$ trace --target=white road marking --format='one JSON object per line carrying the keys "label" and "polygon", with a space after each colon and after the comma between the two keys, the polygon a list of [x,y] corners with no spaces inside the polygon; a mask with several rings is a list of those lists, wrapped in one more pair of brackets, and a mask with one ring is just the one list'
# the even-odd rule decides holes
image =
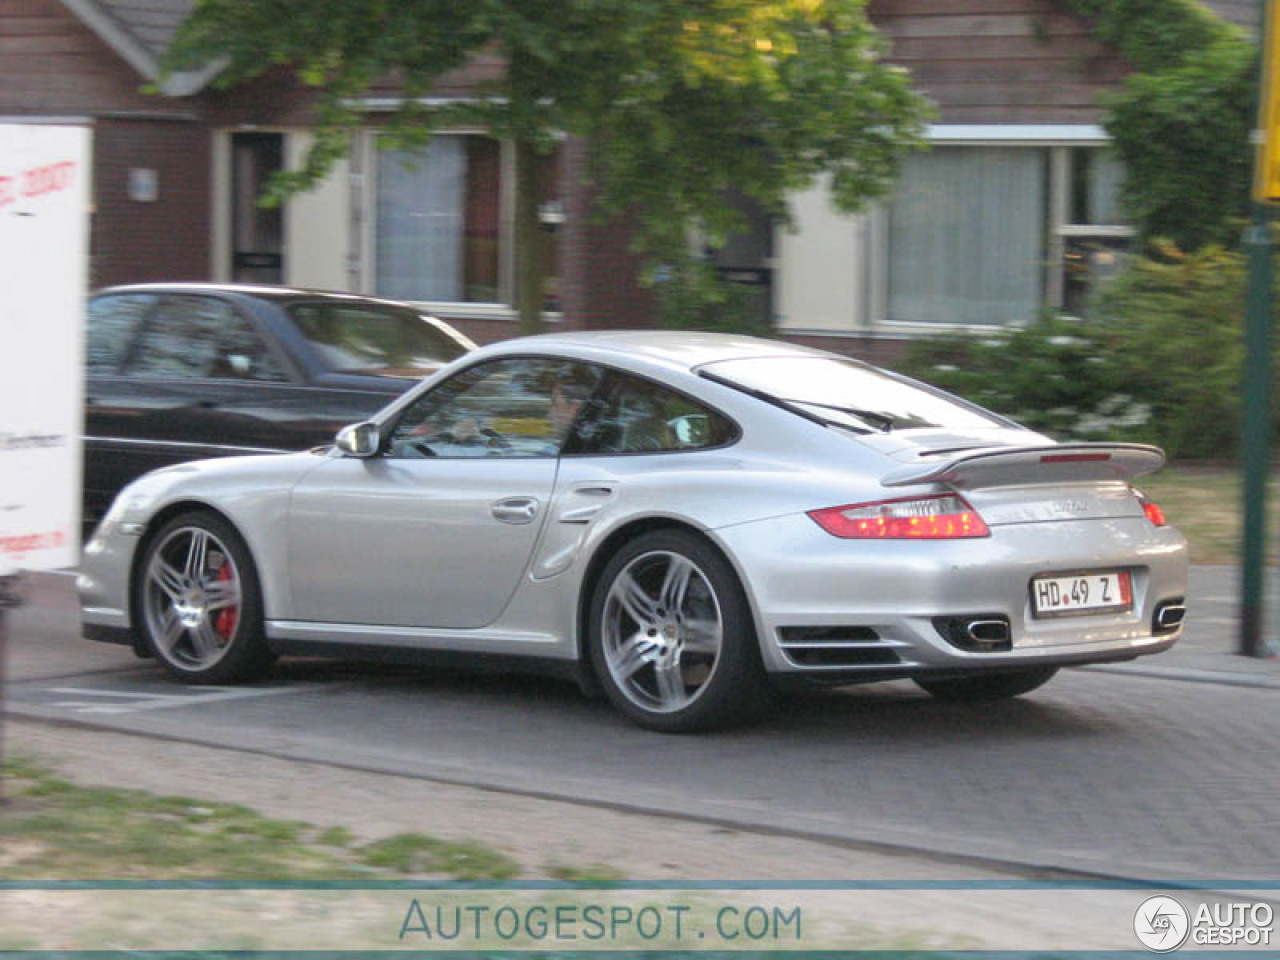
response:
{"label": "white road marking", "polygon": [[108,702],[80,699],[55,701],[52,706],[86,714],[120,714],[212,703],[223,701],[290,693],[304,690],[304,686],[249,688],[205,687],[196,692],[181,694],[167,694],[71,687],[49,688],[47,692],[82,697],[97,697],[109,701],[114,698],[121,702]]}

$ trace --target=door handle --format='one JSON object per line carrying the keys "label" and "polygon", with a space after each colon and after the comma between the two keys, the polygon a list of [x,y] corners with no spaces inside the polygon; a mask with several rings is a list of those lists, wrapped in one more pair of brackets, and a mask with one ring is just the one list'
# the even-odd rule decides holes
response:
{"label": "door handle", "polygon": [[539,507],[537,499],[530,497],[511,497],[494,502],[491,506],[491,514],[501,522],[512,524],[527,524],[533,521],[537,515]]}

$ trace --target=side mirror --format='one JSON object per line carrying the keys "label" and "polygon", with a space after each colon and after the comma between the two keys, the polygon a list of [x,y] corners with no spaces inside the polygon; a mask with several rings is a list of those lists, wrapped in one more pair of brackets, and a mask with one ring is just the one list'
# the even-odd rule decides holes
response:
{"label": "side mirror", "polygon": [[338,450],[348,457],[367,458],[375,455],[378,451],[380,439],[378,424],[367,421],[344,427],[337,433],[335,443]]}

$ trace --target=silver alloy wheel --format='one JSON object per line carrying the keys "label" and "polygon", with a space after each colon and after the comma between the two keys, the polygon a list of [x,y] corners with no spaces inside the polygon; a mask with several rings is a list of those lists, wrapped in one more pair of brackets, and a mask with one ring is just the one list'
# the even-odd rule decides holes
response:
{"label": "silver alloy wheel", "polygon": [[611,584],[602,612],[603,650],[608,671],[616,687],[634,704],[652,712],[670,713],[687,707],[706,689],[721,659],[723,624],[719,603],[707,575],[686,556],[671,551],[652,551],[636,557],[619,572]]}
{"label": "silver alloy wheel", "polygon": [[148,630],[158,652],[172,663],[184,669],[203,670],[219,662],[231,648],[231,642],[240,624],[241,577],[229,550],[214,534],[200,526],[183,526],[170,532],[152,553],[147,569],[143,594],[144,614]]}

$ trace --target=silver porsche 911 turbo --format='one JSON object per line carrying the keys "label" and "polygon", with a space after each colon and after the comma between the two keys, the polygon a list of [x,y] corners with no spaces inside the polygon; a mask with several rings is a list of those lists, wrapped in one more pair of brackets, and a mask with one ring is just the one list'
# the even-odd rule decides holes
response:
{"label": "silver porsche 911 turbo", "polygon": [[452,653],[466,659],[563,669],[642,726],[672,732],[731,723],[762,702],[772,686],[910,678],[939,698],[977,700],[1014,696],[1041,686],[1063,665],[1135,658],[1169,648],[1181,634],[1187,563],[1185,540],[1130,483],[1164,463],[1158,448],[1127,444],[1059,444],[955,397],[852,359],[792,345],[737,336],[674,332],[564,333],[501,343],[465,356],[392,403],[373,420],[343,429],[333,446],[294,454],[209,460],[146,474],[122,492],[86,548],[79,585],[87,632],[96,639],[129,643],[187,682],[225,683],[254,677],[282,653],[421,657]]}

